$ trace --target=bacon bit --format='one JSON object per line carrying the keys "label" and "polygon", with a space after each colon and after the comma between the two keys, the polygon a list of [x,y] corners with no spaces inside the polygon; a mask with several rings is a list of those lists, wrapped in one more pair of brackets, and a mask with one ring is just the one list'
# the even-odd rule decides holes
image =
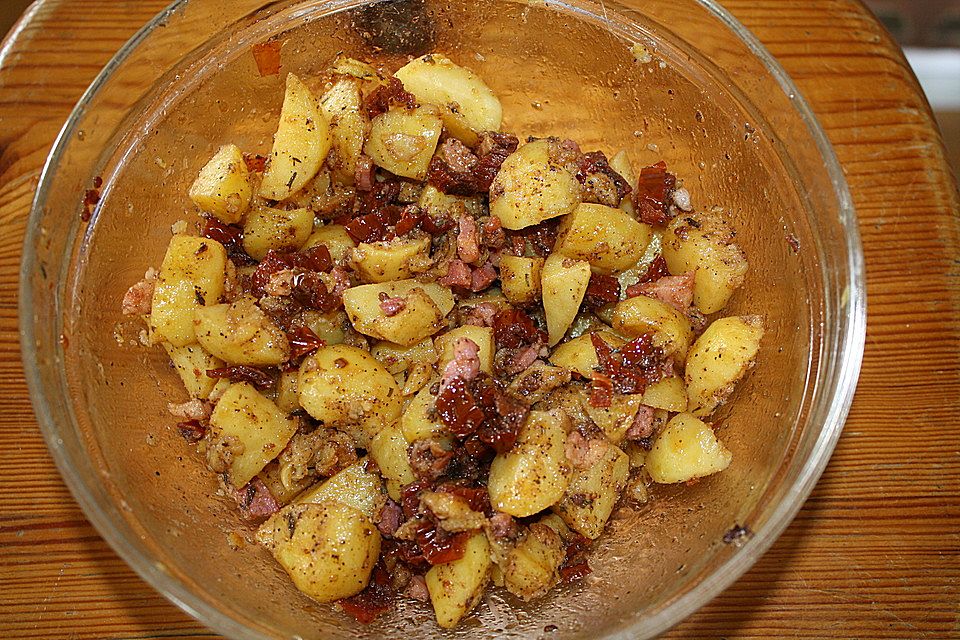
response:
{"label": "bacon bit", "polygon": [[795,255],[799,254],[801,247],[799,239],[792,233],[785,236],[786,240],[792,251]]}
{"label": "bacon bit", "polygon": [[654,409],[646,405],[640,405],[629,428],[624,435],[627,440],[638,441],[644,441],[650,438],[654,432]]}
{"label": "bacon bit", "polygon": [[268,488],[259,477],[254,477],[249,483],[234,492],[234,498],[237,502],[243,517],[247,520],[261,520],[266,518],[280,510],[281,506]]}
{"label": "bacon bit", "polygon": [[669,218],[669,206],[672,198],[671,193],[676,185],[676,177],[672,174],[667,172],[665,162],[661,161],[654,165],[643,168],[638,179],[638,184],[634,196],[634,205],[637,211],[640,221],[649,224],[665,224]]}
{"label": "bacon bit", "polygon": [[462,439],[474,433],[484,420],[484,412],[479,408],[466,380],[456,377],[451,380],[441,388],[436,400],[437,413],[441,421],[454,436]]}
{"label": "bacon bit", "polygon": [[131,286],[124,295],[121,305],[121,310],[124,315],[145,315],[151,312],[153,294],[155,289],[156,279],[145,279]]}
{"label": "bacon bit", "polygon": [[189,401],[180,404],[168,403],[168,412],[175,417],[190,420],[205,420],[210,417],[211,410],[210,405],[199,398],[194,398]]}
{"label": "bacon bit", "polygon": [[507,244],[507,238],[500,219],[495,216],[491,216],[484,219],[481,227],[482,235],[482,245],[491,249],[499,249],[503,247]]}
{"label": "bacon bit", "polygon": [[592,308],[598,308],[611,303],[618,302],[620,294],[620,283],[615,277],[596,274],[592,274],[585,295],[585,300],[588,306]]}
{"label": "bacon bit", "polygon": [[484,290],[491,286],[496,280],[498,276],[497,272],[492,263],[486,262],[482,267],[473,270],[471,276],[470,290],[473,292],[479,292]]}
{"label": "bacon bit", "polygon": [[391,609],[394,603],[395,594],[392,588],[389,574],[381,561],[375,567],[369,584],[364,590],[353,596],[339,600],[338,603],[343,611],[354,618],[362,624],[368,624],[372,622],[379,616]]}
{"label": "bacon bit", "polygon": [[519,535],[519,528],[514,518],[508,514],[500,512],[496,512],[489,520],[491,533],[495,539],[511,541],[516,539]]}
{"label": "bacon bit", "polygon": [[176,427],[181,437],[189,444],[195,444],[204,438],[208,430],[208,426],[200,421],[195,419],[189,420],[177,423]]}
{"label": "bacon bit", "polygon": [[547,333],[536,326],[530,316],[518,309],[508,308],[497,313],[493,320],[494,337],[497,348],[517,348],[530,345],[546,343]]}
{"label": "bacon bit", "polygon": [[267,157],[260,154],[252,154],[244,153],[243,156],[246,167],[249,172],[261,173],[265,172]]}
{"label": "bacon bit", "polygon": [[376,166],[371,158],[364,154],[360,154],[357,159],[354,177],[357,191],[367,192],[372,191],[375,183],[374,179]]}
{"label": "bacon bit", "polygon": [[477,155],[472,152],[458,140],[450,138],[442,145],[439,151],[432,159],[428,168],[427,182],[442,192],[448,194],[467,196],[488,192],[493,181],[506,157],[517,149],[519,142],[515,136],[494,132],[484,132],[480,136]]}
{"label": "bacon bit", "polygon": [[251,48],[253,56],[257,66],[260,77],[264,77],[279,74],[280,66],[280,51],[282,43],[277,40],[270,40],[270,41],[254,44]]}
{"label": "bacon bit", "polygon": [[206,376],[218,379],[226,378],[234,382],[247,382],[259,388],[266,388],[272,386],[275,382],[275,376],[261,369],[244,365],[236,365],[226,367],[206,370]]}
{"label": "bacon bit", "polygon": [[498,312],[498,308],[494,303],[488,302],[482,302],[469,309],[469,310],[462,319],[462,324],[483,327],[492,327],[496,316]]}
{"label": "bacon bit", "polygon": [[388,78],[387,83],[378,87],[368,95],[364,103],[364,109],[368,117],[372,119],[386,112],[393,106],[399,105],[411,110],[417,106],[417,101],[415,96],[405,90],[400,80],[392,76]]}
{"label": "bacon bit", "polygon": [[[670,275],[666,262],[662,255],[658,254],[648,266],[646,271],[631,288],[641,284],[655,281]],[[627,293],[627,297],[633,297],[630,293],[630,289],[628,286]]]}
{"label": "bacon bit", "polygon": [[390,297],[385,292],[381,292],[379,305],[385,316],[392,317],[402,312],[406,307],[406,300],[401,297]]}
{"label": "bacon bit", "polygon": [[540,349],[539,345],[531,345],[526,347],[522,347],[518,349],[505,349],[500,351],[497,355],[503,354],[498,363],[500,370],[510,375],[516,375],[530,367],[538,359]]}
{"label": "bacon bit", "polygon": [[653,282],[640,283],[632,285],[627,289],[627,297],[632,297],[643,295],[653,298],[673,307],[684,314],[688,313],[693,301],[695,273],[693,271],[677,276],[665,276]]}
{"label": "bacon bit", "polygon": [[400,525],[403,519],[403,511],[399,504],[398,504],[388,497],[381,511],[377,523],[377,527],[381,534],[392,537]]}
{"label": "bacon bit", "polygon": [[[431,482],[436,480],[445,472],[450,461],[453,457],[453,452],[445,449],[437,439],[433,438],[418,439],[409,445],[407,454],[409,462],[416,476]],[[404,511],[407,512],[407,506],[404,502]]]}
{"label": "bacon bit", "polygon": [[429,602],[429,591],[427,588],[424,576],[416,574],[411,577],[411,578],[404,592],[405,595],[413,599],[424,603]]}
{"label": "bacon bit", "polygon": [[460,379],[467,383],[471,381],[480,373],[479,347],[474,341],[467,338],[458,338],[453,344],[453,359],[447,364],[442,373],[440,384],[442,389],[456,379]]}
{"label": "bacon bit", "polygon": [[421,529],[416,536],[416,541],[423,553],[424,558],[432,565],[443,564],[455,561],[463,557],[465,553],[465,545],[471,536],[471,532],[449,533],[438,527],[430,526]]}
{"label": "bacon bit", "polygon": [[597,372],[593,372],[590,377],[591,383],[589,402],[591,406],[599,408],[607,408],[611,406],[613,390],[613,383],[609,376]]}
{"label": "bacon bit", "polygon": [[306,326],[298,326],[286,332],[291,348],[291,353],[290,360],[298,359],[311,353],[324,346],[326,343],[323,339],[319,338],[313,330]]}
{"label": "bacon bit", "polygon": [[457,251],[459,256],[462,261],[468,264],[474,264],[480,259],[479,234],[477,224],[473,217],[466,215],[462,215],[459,219],[459,232],[457,236]]}
{"label": "bacon bit", "polygon": [[440,284],[452,287],[458,287],[469,290],[473,282],[473,274],[471,269],[461,260],[457,259],[453,259],[450,263],[446,274],[436,281]]}
{"label": "bacon bit", "polygon": [[722,541],[726,544],[736,543],[738,547],[742,540],[752,534],[752,532],[748,526],[736,524],[723,535]]}

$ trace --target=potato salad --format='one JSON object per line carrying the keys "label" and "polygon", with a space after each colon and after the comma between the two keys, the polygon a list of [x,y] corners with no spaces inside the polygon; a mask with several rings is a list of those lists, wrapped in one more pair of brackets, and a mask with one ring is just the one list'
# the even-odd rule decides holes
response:
{"label": "potato salad", "polygon": [[271,150],[240,149],[227,139],[203,165],[187,194],[199,213],[196,222],[176,225],[162,262],[124,295],[122,311],[145,321],[149,343],[163,348],[184,385],[184,400],[170,405],[171,423],[218,478],[261,544],[300,591],[367,623],[405,598],[430,605],[440,628],[456,627],[493,587],[528,601],[590,574],[590,550],[617,509],[656,499],[656,484],[689,483],[729,467],[733,456],[709,421],[754,363],[764,330],[761,316],[723,314],[747,273],[747,261],[721,208],[694,208],[692,195],[663,163],[633,167],[626,152],[585,151],[564,132],[542,139],[501,131],[502,103],[481,77],[438,52],[411,60],[393,72],[341,56],[319,77],[285,76],[285,93]]}

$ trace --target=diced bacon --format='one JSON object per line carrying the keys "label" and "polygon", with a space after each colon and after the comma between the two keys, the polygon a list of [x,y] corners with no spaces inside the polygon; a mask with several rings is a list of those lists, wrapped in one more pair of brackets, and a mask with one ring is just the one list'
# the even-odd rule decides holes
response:
{"label": "diced bacon", "polygon": [[519,535],[519,529],[514,518],[508,514],[500,512],[496,512],[489,520],[490,526],[490,530],[496,540],[515,540]]}
{"label": "diced bacon", "polygon": [[496,316],[498,312],[497,306],[490,302],[482,302],[473,307],[468,311],[463,319],[463,324],[484,327],[492,327]]}
{"label": "diced bacon", "polygon": [[472,272],[469,266],[461,260],[457,259],[453,259],[450,263],[446,275],[438,279],[438,283],[447,286],[469,289],[472,283]]}
{"label": "diced bacon", "polygon": [[406,300],[401,297],[390,297],[385,294],[380,294],[383,296],[380,301],[379,305],[385,316],[392,317],[403,311],[406,307]]}
{"label": "diced bacon", "polygon": [[185,420],[206,420],[211,414],[210,405],[199,399],[195,398],[187,402],[180,404],[168,403],[168,412],[175,417]]}
{"label": "diced bacon", "polygon": [[487,262],[480,268],[473,270],[471,277],[470,290],[474,292],[479,292],[484,290],[491,286],[498,276],[497,271],[491,263]]}
{"label": "diced bacon", "polygon": [[429,602],[429,592],[427,588],[424,576],[415,573],[411,578],[405,589],[404,594],[413,599],[423,602]]}
{"label": "diced bacon", "polygon": [[282,270],[269,274],[266,285],[262,288],[265,294],[275,296],[286,296],[291,295],[293,288],[293,283],[296,272],[291,269],[282,269]]}
{"label": "diced bacon", "polygon": [[412,469],[417,477],[431,482],[439,478],[444,472],[453,457],[453,452],[445,450],[438,438],[422,438],[411,443],[408,449],[408,459]]}
{"label": "diced bacon", "polygon": [[478,227],[475,220],[470,215],[464,215],[459,218],[459,232],[457,238],[457,249],[460,259],[467,264],[472,264],[477,262],[480,256],[479,237]]}
{"label": "diced bacon", "polygon": [[249,483],[235,492],[234,496],[245,518],[252,520],[258,520],[268,517],[280,510],[281,506],[268,488],[259,477],[254,477]]}
{"label": "diced bacon", "polygon": [[468,174],[474,169],[478,162],[478,158],[472,151],[456,138],[451,137],[446,139],[438,151],[447,165],[456,173]]}
{"label": "diced bacon", "polygon": [[479,347],[474,341],[467,338],[458,338],[453,345],[454,357],[445,367],[440,382],[442,389],[454,379],[459,378],[468,382],[474,379],[480,373]]}
{"label": "diced bacon", "polygon": [[144,279],[130,287],[125,294],[122,301],[121,310],[124,315],[146,315],[151,312],[152,300],[156,282],[156,278]]}
{"label": "diced bacon", "polygon": [[351,286],[350,273],[345,269],[339,266],[333,268],[330,272],[330,295],[338,298],[342,297],[343,292]]}
{"label": "diced bacon", "polygon": [[535,344],[517,349],[513,355],[505,359],[502,366],[504,372],[511,375],[517,374],[529,368],[539,358],[540,344]]}
{"label": "diced bacon", "polygon": [[641,405],[635,415],[632,423],[625,435],[626,439],[631,440],[642,440],[648,438],[653,435],[654,429],[654,409],[646,405]]}
{"label": "diced bacon", "polygon": [[589,439],[585,437],[577,430],[573,430],[568,436],[565,448],[566,457],[573,466],[578,469],[586,469],[597,463],[603,456],[609,446],[606,440],[598,438],[594,439]]}
{"label": "diced bacon", "polygon": [[391,499],[388,499],[381,510],[377,526],[378,530],[384,535],[391,536],[397,531],[403,519],[403,512],[401,507]]}
{"label": "diced bacon", "polygon": [[687,313],[693,303],[693,298],[695,275],[693,271],[682,275],[661,277],[657,281],[631,285],[627,290],[627,297],[633,297],[643,295],[659,300],[675,308],[682,313]]}
{"label": "diced bacon", "polygon": [[375,167],[372,158],[362,154],[358,156],[354,175],[355,185],[357,190],[367,192],[372,190],[374,186],[374,181]]}

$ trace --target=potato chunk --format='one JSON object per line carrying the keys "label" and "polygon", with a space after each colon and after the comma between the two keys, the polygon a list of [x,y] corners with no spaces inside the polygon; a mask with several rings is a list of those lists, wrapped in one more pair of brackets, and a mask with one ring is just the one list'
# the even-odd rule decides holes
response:
{"label": "potato chunk", "polygon": [[565,557],[565,546],[559,534],[548,525],[538,522],[530,525],[527,535],[508,553],[504,569],[504,585],[509,592],[526,600],[542,595],[559,582],[558,570]]}
{"label": "potato chunk", "polygon": [[599,204],[582,203],[560,224],[554,252],[576,259],[589,261],[594,272],[605,275],[631,268],[642,257],[652,237],[652,227],[636,221],[621,210]]}
{"label": "potato chunk", "polygon": [[405,440],[409,443],[428,437],[441,436],[446,433],[446,428],[434,411],[437,395],[431,390],[432,384],[428,383],[413,398],[403,413],[400,423],[400,428]]}
{"label": "potato chunk", "polygon": [[652,335],[654,345],[664,350],[665,353],[672,356],[680,363],[684,362],[693,337],[692,327],[689,319],[674,308],[658,300],[642,295],[624,300],[616,305],[613,312],[612,321],[613,328],[623,335],[632,338],[648,333]]}
{"label": "potato chunk", "polygon": [[429,163],[436,149],[443,126],[441,119],[436,110],[424,107],[409,110],[403,109],[393,109],[372,119],[370,134],[363,151],[379,166],[399,176],[422,181],[426,176]]}
{"label": "potato chunk", "polygon": [[278,408],[274,402],[260,394],[252,385],[245,383],[235,383],[228,388],[218,402],[210,418],[210,425],[216,439],[235,438],[242,446],[242,453],[235,454],[229,467],[228,476],[231,484],[236,488],[244,486],[272,460],[278,455],[296,431],[298,423]]}
{"label": "potato chunk", "polygon": [[207,370],[223,367],[223,362],[210,354],[197,344],[180,347],[175,347],[167,343],[162,343],[189,395],[193,398],[207,399],[218,380],[205,375]]}
{"label": "potato chunk", "polygon": [[258,542],[268,548],[299,590],[319,602],[330,602],[357,594],[368,585],[371,573],[379,557],[381,537],[371,520],[355,509],[340,503],[332,502],[320,504],[290,504],[274,515],[261,526],[256,535]]}
{"label": "potato chunk", "polygon": [[361,80],[350,75],[337,79],[331,87],[321,98],[319,102],[320,109],[331,125],[332,144],[330,153],[334,176],[342,184],[350,185],[354,183],[357,160],[362,153],[363,144],[370,127],[369,120],[362,108]]}
{"label": "potato chunk", "polygon": [[742,285],[748,266],[746,258],[740,247],[734,243],[732,231],[718,214],[690,213],[678,216],[670,223],[662,238],[662,254],[671,273],[678,274],[695,271],[694,304],[705,314],[715,313],[724,307],[736,289]]}
{"label": "potato chunk", "polygon": [[371,439],[380,429],[399,418],[402,408],[402,396],[394,378],[369,352],[356,347],[343,344],[323,347],[305,359],[301,365],[298,382],[300,404],[311,416],[327,425],[347,428],[361,447],[368,447]]}
{"label": "potato chunk", "polygon": [[589,283],[591,275],[590,264],[585,261],[572,259],[553,253],[545,261],[541,276],[542,299],[547,322],[550,346],[557,344],[564,336],[578,313]]}
{"label": "potato chunk", "polygon": [[349,235],[343,225],[335,224],[327,224],[314,230],[305,244],[305,248],[321,245],[326,246],[331,255],[331,257],[335,263],[341,264],[350,256],[351,250],[357,245]]}
{"label": "potato chunk", "polygon": [[243,225],[243,235],[242,244],[246,253],[257,260],[262,260],[270,250],[286,252],[299,250],[305,245],[311,234],[315,217],[309,209],[303,208],[288,210],[265,207],[257,207],[247,215]]}
{"label": "potato chunk", "polygon": [[275,135],[269,164],[263,176],[259,191],[260,196],[269,200],[284,200],[300,190],[318,173],[330,149],[332,138],[328,121],[318,108],[316,100],[309,88],[295,75],[291,73],[286,77],[286,89],[277,131]]}
{"label": "potato chunk", "polygon": [[686,369],[687,390],[692,414],[699,417],[707,416],[726,400],[736,384],[746,373],[753,364],[764,331],[762,320],[759,316],[726,317],[714,321],[695,342],[688,355]]}
{"label": "potato chunk", "polygon": [[[363,285],[347,289],[343,295],[344,307],[355,329],[362,334],[407,346],[414,344],[435,333],[444,326],[442,321],[454,306],[453,296],[449,288],[433,283],[421,283],[415,280],[402,280],[386,283]],[[389,317],[381,305],[381,294],[392,299],[399,299],[402,303],[401,310]]]}
{"label": "potato chunk", "polygon": [[489,580],[491,565],[489,544],[485,534],[481,532],[472,535],[466,543],[464,557],[449,563],[435,565],[426,573],[425,580],[438,624],[443,628],[453,628],[480,601]]}
{"label": "potato chunk", "polygon": [[196,338],[208,352],[230,364],[254,366],[277,365],[287,360],[290,353],[290,345],[285,333],[255,304],[254,298],[246,296],[230,304],[222,304],[198,308],[195,313]]}
{"label": "potato chunk", "polygon": [[652,448],[646,457],[645,467],[655,483],[676,483],[706,476],[724,470],[732,461],[732,453],[719,442],[710,426],[689,413],[681,413],[672,418],[656,438]]}
{"label": "potato chunk", "polygon": [[399,429],[396,425],[390,425],[382,430],[372,439],[369,450],[370,455],[376,463],[384,478],[398,482],[403,486],[415,481],[414,473],[409,463],[407,452],[408,443]]}
{"label": "potato chunk", "polygon": [[553,506],[553,510],[559,515],[570,528],[592,540],[600,536],[609,517],[626,484],[629,473],[629,458],[618,448],[610,444],[600,460],[573,477],[562,500]]}
{"label": "potato chunk", "polygon": [[502,255],[500,261],[500,274],[502,292],[509,302],[521,306],[535,302],[540,297],[541,289],[541,275],[544,259],[537,257],[526,257],[506,255]]}
{"label": "potato chunk", "polygon": [[682,412],[687,411],[688,403],[686,386],[682,378],[674,376],[662,379],[646,388],[642,397],[644,405],[672,412]]}
{"label": "potato chunk", "polygon": [[178,348],[196,342],[194,323],[194,311],[208,304],[215,304],[223,292],[226,262],[226,251],[219,242],[204,238],[178,235],[172,237],[161,266],[151,303],[150,326],[154,341],[165,341]]}
{"label": "potato chunk", "polygon": [[488,485],[491,503],[496,510],[518,517],[530,516],[551,506],[562,498],[569,481],[569,468],[565,452],[568,419],[565,414],[531,411],[527,416],[513,448],[506,453],[497,455],[491,464]]}
{"label": "potato chunk", "polygon": [[454,358],[455,351],[454,346],[459,339],[468,339],[474,342],[478,347],[478,358],[480,362],[480,370],[492,375],[495,351],[493,329],[488,327],[481,327],[470,325],[462,325],[436,338],[435,344],[439,357],[437,368],[437,372],[443,372],[446,367]]}
{"label": "potato chunk", "polygon": [[501,123],[502,111],[500,101],[483,80],[471,71],[454,63],[442,54],[432,53],[411,61],[394,74],[402,83],[405,89],[411,93],[422,103],[430,103],[441,107],[441,115],[447,130],[470,146],[475,142],[477,132],[498,131]]}
{"label": "potato chunk", "polygon": [[[589,379],[599,366],[599,361],[590,334],[584,334],[558,345],[551,353],[549,357],[550,362],[557,366],[567,368]],[[599,336],[613,348],[617,348],[625,342],[610,331],[599,331]]]}
{"label": "potato chunk", "polygon": [[380,283],[407,279],[427,269],[432,264],[429,257],[431,240],[429,236],[425,235],[420,237],[397,238],[389,241],[370,243],[360,243],[352,252],[351,262],[363,282]]}
{"label": "potato chunk", "polygon": [[551,148],[548,140],[536,140],[520,147],[504,161],[490,189],[490,214],[500,219],[504,228],[515,230],[538,224],[544,220],[568,214],[574,210],[581,202],[581,187],[573,174],[551,158]]}
{"label": "potato chunk", "polygon": [[227,223],[238,223],[251,202],[252,190],[249,174],[242,152],[236,145],[229,144],[221,147],[200,171],[198,176],[190,188],[188,194],[191,200],[204,212],[210,214]]}
{"label": "potato chunk", "polygon": [[418,365],[433,365],[437,360],[437,354],[432,339],[426,338],[421,341],[410,346],[403,346],[387,341],[380,341],[371,347],[371,353],[377,360],[381,362],[390,373],[395,375],[405,372]]}
{"label": "potato chunk", "polygon": [[367,465],[366,459],[362,459],[343,469],[304,493],[296,499],[296,503],[305,503],[320,504],[331,502],[337,502],[353,508],[370,518],[374,516],[383,491],[383,484],[379,475],[366,469]]}

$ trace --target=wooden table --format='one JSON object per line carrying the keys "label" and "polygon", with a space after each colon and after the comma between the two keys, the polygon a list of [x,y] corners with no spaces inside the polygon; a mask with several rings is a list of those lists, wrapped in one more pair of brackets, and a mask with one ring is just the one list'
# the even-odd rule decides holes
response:
{"label": "wooden table", "polygon": [[[669,637],[853,637],[928,638],[960,637],[960,265],[957,193],[930,110],[896,44],[861,4],[850,0],[729,0],[725,3],[753,30],[793,76],[823,123],[843,164],[860,220],[868,267],[869,322],[865,357],[857,396],[842,439],[823,478],[793,524],[759,563],[728,591],[670,633]],[[104,638],[215,637],[141,581],[96,534],[64,486],[43,443],[29,403],[18,350],[16,289],[23,231],[42,163],[59,129],[84,88],[120,45],[167,2],[156,0],[42,0],[36,3],[0,49],[0,192],[0,342],[0,638]]]}

